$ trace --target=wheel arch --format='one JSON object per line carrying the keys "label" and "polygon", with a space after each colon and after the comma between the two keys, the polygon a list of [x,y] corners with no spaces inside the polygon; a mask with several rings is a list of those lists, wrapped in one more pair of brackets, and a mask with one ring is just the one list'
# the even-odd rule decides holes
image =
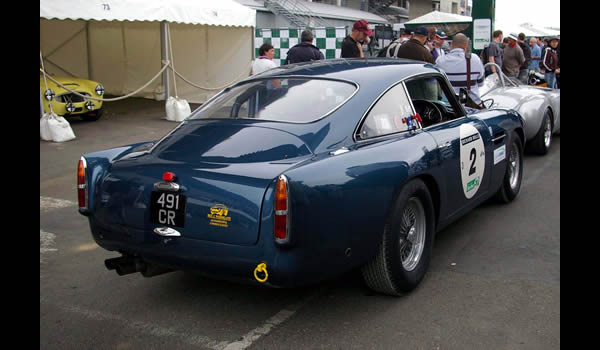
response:
{"label": "wheel arch", "polygon": [[440,207],[441,199],[439,185],[433,176],[429,174],[421,174],[415,177],[422,180],[425,184],[430,194],[434,209],[434,218],[435,226],[437,227],[439,220]]}
{"label": "wheel arch", "polygon": [[554,130],[555,120],[556,114],[553,109],[552,105],[549,103],[546,109],[549,110],[550,110],[551,116],[550,121],[551,119],[551,130]]}
{"label": "wheel arch", "polygon": [[521,145],[524,149],[526,143],[525,134],[523,128],[519,127],[515,129],[515,131],[519,136],[521,140]]}

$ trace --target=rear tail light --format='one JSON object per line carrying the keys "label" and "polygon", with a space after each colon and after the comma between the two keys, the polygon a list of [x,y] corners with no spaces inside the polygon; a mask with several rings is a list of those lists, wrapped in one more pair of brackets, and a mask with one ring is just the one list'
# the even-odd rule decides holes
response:
{"label": "rear tail light", "polygon": [[88,192],[86,178],[85,173],[87,166],[87,164],[84,157],[81,157],[78,164],[77,179],[77,183],[78,201],[80,209],[87,209],[87,202]]}
{"label": "rear tail light", "polygon": [[275,191],[275,207],[274,238],[277,243],[289,243],[290,239],[290,223],[289,198],[288,180],[285,175],[280,175],[277,181]]}

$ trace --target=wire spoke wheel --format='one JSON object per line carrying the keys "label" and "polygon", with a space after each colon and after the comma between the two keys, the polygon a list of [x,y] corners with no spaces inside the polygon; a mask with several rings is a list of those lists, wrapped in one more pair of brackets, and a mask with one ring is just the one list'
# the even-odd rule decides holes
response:
{"label": "wire spoke wheel", "polygon": [[362,267],[362,275],[368,287],[375,291],[390,295],[398,296],[411,291],[421,282],[425,275],[431,258],[435,228],[435,212],[428,186],[420,179],[413,179],[404,185],[397,196],[384,226],[381,243],[377,252],[370,261]]}
{"label": "wire spoke wheel", "polygon": [[548,110],[546,113],[547,115],[545,119],[544,132],[544,144],[546,148],[549,148],[551,143],[552,133],[552,126]]}
{"label": "wire spoke wheel", "polygon": [[509,156],[508,168],[509,174],[509,182],[511,189],[516,190],[519,183],[520,167],[520,156],[519,149],[516,144],[512,146]]}
{"label": "wire spoke wheel", "polygon": [[424,208],[419,199],[412,197],[402,214],[400,229],[400,254],[402,265],[406,271],[412,271],[418,264],[422,255],[425,243],[426,231],[426,220]]}

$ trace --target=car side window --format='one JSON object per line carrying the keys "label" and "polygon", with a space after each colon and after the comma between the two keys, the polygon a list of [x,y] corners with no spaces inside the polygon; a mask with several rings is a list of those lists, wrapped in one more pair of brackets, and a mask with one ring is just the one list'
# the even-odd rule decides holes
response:
{"label": "car side window", "polygon": [[395,86],[385,93],[375,104],[370,110],[361,127],[357,135],[357,139],[366,139],[406,131],[408,130],[407,118],[414,114],[408,97],[405,91],[404,86],[402,83]]}
{"label": "car side window", "polygon": [[409,80],[405,82],[407,90],[416,112],[420,115],[423,121],[422,124],[423,128],[443,122],[449,121],[461,116],[461,112],[455,109],[456,99],[452,96],[453,92],[448,87],[443,85],[440,77],[427,76]]}

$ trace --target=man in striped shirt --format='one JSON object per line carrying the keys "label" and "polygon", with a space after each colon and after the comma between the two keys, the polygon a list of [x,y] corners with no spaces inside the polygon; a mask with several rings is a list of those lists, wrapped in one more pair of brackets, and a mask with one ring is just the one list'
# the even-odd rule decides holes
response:
{"label": "man in striped shirt", "polygon": [[471,53],[470,62],[470,83],[467,82],[467,61],[465,55],[469,38],[460,32],[454,36],[451,46],[451,51],[445,55],[439,57],[436,61],[436,65],[445,72],[457,96],[461,88],[467,88],[470,84],[469,95],[475,103],[480,104],[481,100],[479,96],[479,88],[484,85],[484,68],[479,56]]}

